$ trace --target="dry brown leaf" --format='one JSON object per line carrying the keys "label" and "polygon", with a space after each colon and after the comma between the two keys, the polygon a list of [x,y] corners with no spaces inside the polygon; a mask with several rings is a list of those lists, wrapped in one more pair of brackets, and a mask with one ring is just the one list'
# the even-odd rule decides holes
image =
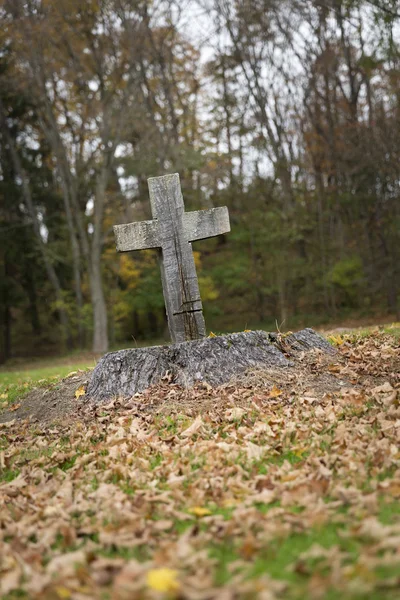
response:
{"label": "dry brown leaf", "polygon": [[279,396],[284,392],[280,389],[274,384],[270,392],[269,393],[269,398],[275,398]]}
{"label": "dry brown leaf", "polygon": [[199,431],[203,424],[203,423],[202,419],[200,415],[198,415],[191,425],[180,434],[181,436],[186,438],[192,436]]}

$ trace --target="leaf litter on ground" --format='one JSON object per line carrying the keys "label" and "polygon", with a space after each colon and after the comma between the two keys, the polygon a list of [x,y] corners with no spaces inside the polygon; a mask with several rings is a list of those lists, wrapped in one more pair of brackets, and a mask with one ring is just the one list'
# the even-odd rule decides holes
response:
{"label": "leaf litter on ground", "polygon": [[119,600],[167,598],[205,600],[304,598],[399,598],[400,588],[400,356],[398,340],[386,333],[376,333],[367,337],[341,335],[336,362],[319,352],[305,353],[301,370],[252,371],[238,383],[214,389],[204,385],[188,391],[166,382],[130,399],[115,399],[98,407],[87,403],[80,379],[68,385],[76,396],[76,414],[53,423],[18,419],[0,425],[0,587],[2,598],[72,599],[81,600],[92,598]]}

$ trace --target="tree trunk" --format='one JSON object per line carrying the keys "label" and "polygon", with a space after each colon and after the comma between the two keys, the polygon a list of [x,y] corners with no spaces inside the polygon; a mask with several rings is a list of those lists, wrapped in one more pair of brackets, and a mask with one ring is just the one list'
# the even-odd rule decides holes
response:
{"label": "tree trunk", "polygon": [[65,212],[69,234],[72,253],[72,263],[74,284],[74,288],[76,304],[78,331],[78,344],[80,348],[84,348],[85,338],[85,334],[82,320],[83,302],[83,298],[81,282],[81,255],[79,243],[75,229],[72,209],[70,195],[65,179],[61,176]]}
{"label": "tree trunk", "polygon": [[223,94],[223,107],[225,119],[225,125],[227,140],[228,155],[229,165],[229,175],[230,185],[232,186],[234,181],[233,166],[232,158],[233,156],[232,140],[231,129],[231,116],[229,108],[229,97],[228,84],[226,74],[225,56],[222,53],[221,60],[222,72]]}
{"label": "tree trunk", "polygon": [[279,304],[280,322],[279,327],[283,326],[286,323],[288,315],[288,311],[286,295],[286,283],[284,275],[281,271],[278,276],[278,290]]}
{"label": "tree trunk", "polygon": [[4,357],[4,362],[11,358],[11,313],[8,295],[7,291],[6,294],[4,309],[4,330],[3,343],[4,349],[3,353]]}
{"label": "tree trunk", "polygon": [[79,244],[78,233],[81,238],[81,244],[86,261],[88,262],[89,250],[86,233],[83,226],[80,214],[80,210],[76,198],[76,190],[64,147],[57,130],[57,124],[53,114],[46,95],[44,95],[45,101],[45,109],[41,124],[46,137],[53,151],[57,161],[57,170],[61,185],[67,224],[70,240],[72,255],[72,263],[78,327],[78,343],[81,348],[84,346],[85,338],[82,320],[83,300],[81,281],[81,271],[82,267],[81,254],[81,249]]}
{"label": "tree trunk", "polygon": [[317,196],[318,231],[322,272],[322,276],[323,294],[325,311],[329,312],[329,292],[327,282],[327,273],[328,269],[326,253],[326,247],[324,229],[324,207],[325,192],[320,171],[314,167],[315,171],[316,188]]}
{"label": "tree trunk", "polygon": [[50,260],[46,246],[41,234],[40,225],[32,199],[29,180],[20,160],[14,140],[9,130],[6,118],[1,101],[0,102],[0,122],[9,149],[12,162],[15,173],[21,181],[22,187],[22,194],[24,202],[32,220],[34,231],[43,260],[46,271],[55,293],[57,304],[57,310],[63,334],[63,338],[67,341],[67,346],[71,347],[72,343],[68,317],[63,305],[64,304],[61,285],[56,272]]}
{"label": "tree trunk", "polygon": [[2,334],[2,338],[0,342],[0,364],[6,362],[11,356],[11,317],[10,302],[7,279],[9,275],[9,265],[6,252],[4,258],[4,280],[5,284],[3,290],[1,316],[2,326],[0,332]]}
{"label": "tree trunk", "polygon": [[105,353],[108,349],[108,339],[107,312],[102,283],[100,257],[95,256],[93,259],[91,267],[90,285],[93,310],[93,326],[94,330],[93,341],[93,352],[98,353]]}
{"label": "tree trunk", "polygon": [[102,239],[103,232],[102,229],[104,208],[106,189],[109,173],[109,167],[105,164],[98,175],[96,187],[96,197],[94,207],[94,213],[93,232],[91,252],[90,279],[90,285],[93,310],[93,326],[94,330],[93,345],[93,352],[98,353],[102,353],[107,352],[109,343],[108,333],[107,310],[102,282],[101,267]]}
{"label": "tree trunk", "polygon": [[[212,386],[217,386],[237,379],[244,375],[249,369],[260,368],[264,369],[277,368],[289,369],[295,367],[297,353],[317,348],[334,356],[335,351],[326,340],[309,328],[285,337],[284,342],[275,334],[269,334],[263,331],[248,331],[170,345],[125,350],[109,353],[100,360],[93,372],[86,391],[88,397],[100,402],[108,400],[116,396],[130,397],[161,381],[168,373],[169,381],[187,388],[191,387],[200,382],[205,382]],[[290,361],[286,357],[290,353]]]}
{"label": "tree trunk", "polygon": [[29,312],[31,321],[32,333],[36,336],[41,336],[41,326],[38,309],[37,302],[37,297],[35,281],[32,271],[28,267],[26,270],[25,277],[25,287],[26,291],[29,301]]}

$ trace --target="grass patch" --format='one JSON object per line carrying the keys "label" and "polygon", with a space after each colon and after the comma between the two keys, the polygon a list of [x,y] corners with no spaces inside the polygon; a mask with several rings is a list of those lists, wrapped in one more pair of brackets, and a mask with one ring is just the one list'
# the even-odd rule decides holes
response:
{"label": "grass patch", "polygon": [[268,544],[252,551],[241,542],[238,544],[235,539],[228,539],[219,544],[212,544],[209,550],[209,557],[215,561],[214,581],[216,585],[221,586],[230,581],[235,570],[240,571],[246,579],[256,579],[266,574],[275,579],[288,582],[290,586],[290,593],[284,598],[307,598],[307,587],[310,577],[317,573],[324,576],[331,566],[322,549],[320,557],[301,558],[302,554],[308,552],[316,543],[324,549],[334,549],[345,554],[344,562],[349,565],[356,564],[362,543],[351,536],[343,536],[343,528],[335,524],[328,524],[324,526],[312,529],[304,533],[294,533],[286,537],[276,538]]}
{"label": "grass patch", "polygon": [[294,466],[304,462],[304,461],[310,453],[309,451],[299,452],[294,452],[290,450],[284,450],[280,453],[272,454],[266,454],[264,458],[258,461],[254,461],[253,465],[259,474],[267,474],[271,466],[282,466],[286,460],[290,465]]}
{"label": "grass patch", "polygon": [[4,469],[0,469],[0,482],[10,482],[14,480],[20,473],[19,469],[6,468]]}
{"label": "grass patch", "polygon": [[71,365],[71,363],[24,370],[8,370],[0,369],[0,408],[6,408],[24,397],[23,396],[36,387],[47,387],[55,384],[72,372],[80,370],[86,370],[95,366],[93,361],[79,362]]}
{"label": "grass patch", "polygon": [[383,499],[380,504],[378,516],[380,521],[385,525],[391,525],[395,522],[400,522],[400,500],[394,502]]}
{"label": "grass patch", "polygon": [[384,333],[388,334],[394,337],[398,340],[400,340],[400,323],[393,323],[390,325],[386,326],[385,325],[383,329]]}
{"label": "grass patch", "polygon": [[148,545],[144,544],[139,545],[134,547],[120,547],[117,545],[113,545],[109,547],[101,549],[98,553],[101,556],[108,558],[121,558],[127,561],[133,559],[139,562],[145,562],[151,558],[151,553]]}
{"label": "grass patch", "polygon": [[38,368],[18,370],[0,370],[0,386],[25,386],[45,380],[53,381],[57,379],[61,379],[69,374],[69,373],[80,370],[86,370],[95,366],[95,361],[92,360],[88,361],[62,365],[57,365]]}

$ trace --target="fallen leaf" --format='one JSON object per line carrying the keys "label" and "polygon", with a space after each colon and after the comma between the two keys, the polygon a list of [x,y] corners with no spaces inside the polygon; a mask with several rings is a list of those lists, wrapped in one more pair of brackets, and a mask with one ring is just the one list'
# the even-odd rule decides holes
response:
{"label": "fallen leaf", "polygon": [[153,569],[148,571],[146,578],[147,586],[151,589],[159,592],[168,593],[175,592],[179,589],[178,574],[176,570],[168,568],[159,568],[157,569]]}
{"label": "fallen leaf", "polygon": [[52,575],[56,573],[59,577],[61,574],[65,577],[69,577],[74,574],[77,565],[84,564],[86,561],[86,553],[82,550],[77,550],[75,551],[66,553],[59,556],[55,556],[48,564],[46,568],[47,572]]}
{"label": "fallen leaf", "polygon": [[85,387],[84,386],[80,386],[75,392],[75,398],[79,399],[78,398],[85,395],[86,393]]}
{"label": "fallen leaf", "polygon": [[260,446],[255,444],[251,442],[247,442],[246,447],[247,455],[249,460],[260,460],[263,455],[268,448],[269,450],[269,446],[263,445],[265,446]]}
{"label": "fallen leaf", "polygon": [[230,421],[236,421],[241,419],[246,412],[243,408],[237,407],[233,407],[235,408],[229,409],[225,412],[225,417]]}
{"label": "fallen leaf", "polygon": [[385,382],[385,383],[376,387],[371,390],[371,393],[375,395],[375,394],[380,393],[388,393],[393,391],[393,387],[392,386],[389,382]]}
{"label": "fallen leaf", "polygon": [[201,517],[205,516],[210,515],[212,514],[210,510],[204,507],[198,506],[194,506],[188,510],[189,513],[197,517]]}
{"label": "fallen leaf", "polygon": [[181,437],[190,437],[196,433],[201,427],[203,423],[202,419],[200,415],[198,415],[192,424],[186,429],[181,433]]}
{"label": "fallen leaf", "polygon": [[71,591],[65,587],[63,586],[57,586],[56,585],[55,590],[59,598],[63,600],[68,600],[70,597],[71,599]]}
{"label": "fallen leaf", "polygon": [[335,336],[334,335],[330,335],[328,338],[329,341],[335,345],[341,346],[340,345],[344,344],[344,340],[343,337],[339,335]]}
{"label": "fallen leaf", "polygon": [[279,396],[284,392],[280,389],[274,384],[270,392],[269,393],[269,398],[274,398]]}

